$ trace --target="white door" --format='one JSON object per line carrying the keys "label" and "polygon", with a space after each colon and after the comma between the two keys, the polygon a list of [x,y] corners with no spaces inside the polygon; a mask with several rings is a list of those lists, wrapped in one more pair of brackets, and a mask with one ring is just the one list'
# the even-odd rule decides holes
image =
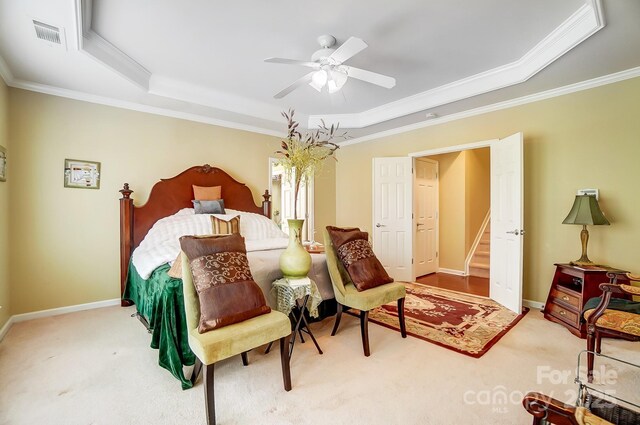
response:
{"label": "white door", "polygon": [[491,248],[490,265],[490,297],[511,310],[519,314],[522,310],[522,281],[523,247],[523,134],[518,133],[501,140],[496,141],[491,144],[491,237],[490,244]]}
{"label": "white door", "polygon": [[414,203],[414,273],[415,277],[437,272],[438,268],[438,224],[437,220],[438,214],[438,161],[418,157],[415,162]]}
{"label": "white door", "polygon": [[373,250],[391,277],[398,281],[413,281],[412,258],[412,182],[412,157],[391,157],[389,158],[373,158]]}

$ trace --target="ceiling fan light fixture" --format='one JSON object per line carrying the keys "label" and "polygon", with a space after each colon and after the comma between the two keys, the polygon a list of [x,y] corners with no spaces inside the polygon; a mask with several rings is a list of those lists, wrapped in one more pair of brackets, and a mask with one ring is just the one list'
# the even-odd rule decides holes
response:
{"label": "ceiling fan light fixture", "polygon": [[313,74],[310,83],[308,84],[319,92],[321,92],[322,89],[327,83],[328,78],[327,73],[325,70],[319,70],[314,73]]}
{"label": "ceiling fan light fixture", "polygon": [[348,76],[344,71],[332,70],[331,75],[332,79],[328,81],[327,85],[329,93],[333,94],[341,90],[348,78]]}

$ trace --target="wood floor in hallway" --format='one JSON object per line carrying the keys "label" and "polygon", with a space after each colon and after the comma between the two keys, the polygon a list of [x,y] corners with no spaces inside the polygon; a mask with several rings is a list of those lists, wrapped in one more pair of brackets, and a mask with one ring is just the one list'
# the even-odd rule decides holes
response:
{"label": "wood floor in hallway", "polygon": [[424,276],[418,277],[416,282],[432,286],[471,294],[475,295],[489,297],[489,280],[490,279],[472,276],[459,276],[443,273],[434,273]]}

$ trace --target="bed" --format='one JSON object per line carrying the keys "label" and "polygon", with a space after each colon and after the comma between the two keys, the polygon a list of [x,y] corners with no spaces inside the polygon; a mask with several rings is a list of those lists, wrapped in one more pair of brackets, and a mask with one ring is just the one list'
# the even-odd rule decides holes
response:
{"label": "bed", "polygon": [[[255,205],[250,189],[219,168],[204,165],[189,168],[175,177],[161,180],[152,187],[147,203],[138,207],[133,204],[132,191],[126,182],[120,192],[120,231],[121,293],[123,306],[136,305],[136,315],[146,327],[151,335],[151,347],[158,349],[159,365],[167,370],[180,380],[184,390],[194,385],[184,372],[195,363],[195,357],[188,346],[181,280],[170,276],[168,272],[179,251],[178,236],[184,234],[206,234],[211,232],[205,223],[211,219],[206,215],[193,213],[192,205],[193,193],[192,185],[201,186],[221,186],[225,209],[232,215],[241,215],[240,230],[246,240],[251,271],[271,307],[275,309],[275,299],[271,289],[271,283],[282,276],[279,267],[279,256],[286,244],[286,237],[269,218],[271,207],[268,190],[263,196],[262,206]],[[324,254],[313,254],[310,276],[316,283],[323,300],[328,301],[334,298]],[[331,314],[333,303],[324,301],[320,307],[322,316]],[[151,262],[140,254],[153,252],[155,256]]]}

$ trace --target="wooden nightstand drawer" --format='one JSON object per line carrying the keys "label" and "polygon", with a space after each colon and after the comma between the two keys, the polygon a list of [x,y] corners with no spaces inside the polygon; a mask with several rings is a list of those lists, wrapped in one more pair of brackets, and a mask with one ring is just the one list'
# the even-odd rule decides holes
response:
{"label": "wooden nightstand drawer", "polygon": [[580,319],[579,313],[575,312],[570,309],[555,304],[551,304],[549,308],[549,314],[567,323],[574,327],[579,327],[579,317]]}
{"label": "wooden nightstand drawer", "polygon": [[561,286],[557,286],[551,289],[552,302],[556,303],[564,304],[573,307],[577,311],[581,308],[582,302],[581,295],[576,293]]}

